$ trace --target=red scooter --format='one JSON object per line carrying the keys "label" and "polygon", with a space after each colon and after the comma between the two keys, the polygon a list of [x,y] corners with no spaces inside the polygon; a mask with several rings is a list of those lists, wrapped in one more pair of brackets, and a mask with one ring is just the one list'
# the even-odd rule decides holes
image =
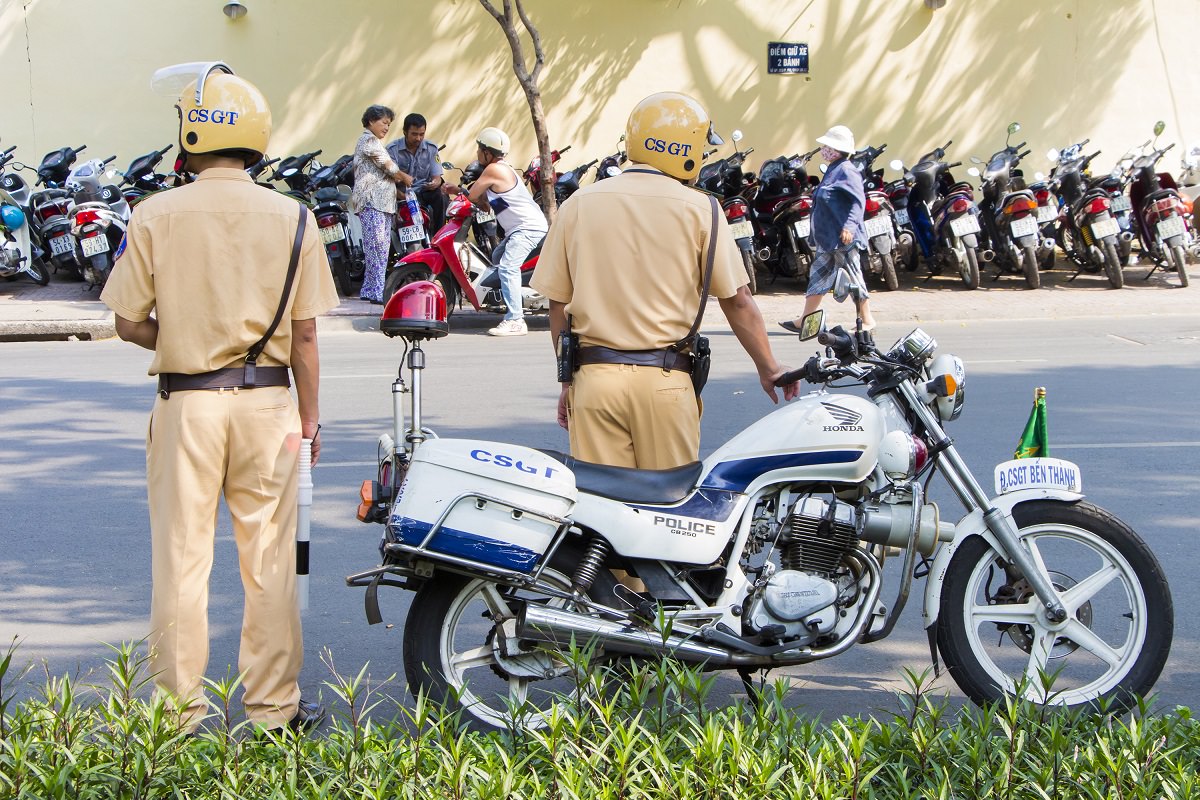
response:
{"label": "red scooter", "polygon": [[[391,266],[385,280],[384,303],[403,286],[417,281],[436,280],[445,291],[449,307],[460,306],[465,299],[475,310],[505,314],[506,307],[501,296],[499,271],[491,264],[490,255],[483,253],[476,244],[469,240],[470,224],[475,214],[482,213],[469,200],[465,192],[451,199],[447,212],[447,222],[433,237],[430,247],[406,255]],[[540,241],[522,265],[522,308],[527,313],[549,310],[547,299],[528,286],[541,249]]]}

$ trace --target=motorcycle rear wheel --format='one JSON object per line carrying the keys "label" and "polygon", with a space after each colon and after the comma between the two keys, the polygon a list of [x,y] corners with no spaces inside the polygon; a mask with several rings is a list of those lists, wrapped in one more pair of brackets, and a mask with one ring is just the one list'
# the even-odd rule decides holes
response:
{"label": "motorcycle rear wheel", "polygon": [[50,280],[50,274],[44,262],[39,259],[34,259],[30,265],[30,276],[34,283],[40,286],[47,286]]}
{"label": "motorcycle rear wheel", "polygon": [[1186,287],[1190,284],[1186,269],[1186,253],[1182,245],[1176,245],[1168,249],[1171,262],[1179,277],[1181,286]]}
{"label": "motorcycle rear wheel", "polygon": [[1110,242],[1104,245],[1105,270],[1110,284],[1112,288],[1122,288],[1124,284],[1124,278],[1121,263],[1118,257],[1116,248],[1114,244]]}
{"label": "motorcycle rear wheel", "polygon": [[1029,288],[1034,289],[1040,288],[1040,276],[1039,267],[1036,254],[1036,249],[1031,245],[1023,248],[1023,254],[1022,259],[1024,275],[1027,284]]}
{"label": "motorcycle rear wheel", "polygon": [[406,285],[420,281],[434,281],[433,273],[426,264],[406,264],[390,270],[385,280],[383,299],[385,304],[399,289]]}
{"label": "motorcycle rear wheel", "polygon": [[968,290],[974,290],[978,288],[980,284],[980,273],[977,253],[974,247],[965,246],[965,259],[960,265],[960,276]]}
{"label": "motorcycle rear wheel", "polygon": [[330,266],[337,285],[338,289],[343,296],[350,296],[353,290],[353,286],[349,270],[349,266],[345,257],[339,256],[329,260]]}
{"label": "motorcycle rear wheel", "polygon": [[969,537],[958,549],[948,566],[937,630],[938,647],[953,679],[971,700],[982,706],[1023,691],[1023,698],[1037,704],[1126,710],[1150,691],[1166,663],[1173,635],[1173,603],[1161,565],[1138,534],[1110,513],[1085,502],[1032,501],[1015,507],[1014,516],[1020,538],[1049,572],[1052,584],[1069,612],[1065,625],[1049,624],[1034,593],[1024,579],[1013,579],[1006,569],[1012,566],[981,537]]}
{"label": "motorcycle rear wheel", "polygon": [[752,295],[757,293],[756,258],[747,250],[741,250],[743,264],[748,278],[748,289]]}
{"label": "motorcycle rear wheel", "polygon": [[[532,589],[516,589],[485,580],[442,573],[424,584],[413,599],[405,624],[403,660],[407,682],[414,697],[424,694],[428,700],[451,711],[461,708],[463,719],[471,728],[482,731],[544,727],[554,706],[564,701],[579,701],[588,679],[548,647],[534,646],[517,653],[505,653],[505,647],[515,646],[515,637],[503,642],[497,638],[506,635],[497,629],[514,617],[521,604],[538,603],[557,608],[573,607],[573,603]],[[569,593],[571,568],[579,563],[580,553],[559,551],[542,575],[543,582]],[[592,594],[602,585],[611,587],[611,572],[601,569]]]}

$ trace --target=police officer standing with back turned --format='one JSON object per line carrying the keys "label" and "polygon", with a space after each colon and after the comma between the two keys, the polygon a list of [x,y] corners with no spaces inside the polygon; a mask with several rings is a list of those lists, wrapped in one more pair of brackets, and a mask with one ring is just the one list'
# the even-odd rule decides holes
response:
{"label": "police officer standing with back turned", "polygon": [[[261,91],[220,63],[163,69],[155,80],[196,73],[178,99],[180,147],[188,171],[199,174],[193,183],[148,198],[135,210],[102,299],[115,313],[118,336],[155,352],[149,372],[160,380],[147,438],[147,472],[152,554],[151,668],[160,689],[168,693],[185,729],[194,730],[208,710],[202,683],[209,655],[208,594],[219,496],[223,494],[232,517],[245,599],[238,664],[247,718],[261,729],[308,728],[321,723],[325,710],[299,697],[303,647],[296,590],[297,469],[301,437],[311,439],[313,464],[320,454],[316,317],[337,305],[338,300],[312,213],[285,195],[257,186],[243,169],[265,153],[271,129],[270,109]],[[296,402],[289,391],[289,367],[296,384]],[[274,319],[280,324],[265,343]]]}
{"label": "police officer standing with back turned", "polygon": [[[550,299],[552,340],[557,344],[568,323],[578,338],[580,367],[562,387],[557,419],[569,431],[571,455],[581,460],[615,466],[660,470],[676,467],[698,460],[701,407],[691,381],[692,356],[670,348],[687,336],[698,312],[714,219],[708,196],[684,184],[698,175],[704,145],[713,138],[709,117],[697,101],[683,94],[668,92],[651,95],[636,106],[627,123],[626,140],[631,167],[616,177],[582,188],[563,204],[547,236],[530,286]],[[760,312],[747,287],[747,276],[724,215],[717,213],[710,293],[715,296],[739,342],[754,361],[763,390],[777,403],[774,382],[787,371],[772,354]],[[786,400],[797,396],[797,382],[783,387]]]}

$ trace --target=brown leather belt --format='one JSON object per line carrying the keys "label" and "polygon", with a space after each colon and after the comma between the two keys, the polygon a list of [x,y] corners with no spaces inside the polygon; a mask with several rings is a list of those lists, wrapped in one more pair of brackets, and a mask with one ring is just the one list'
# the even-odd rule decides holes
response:
{"label": "brown leather belt", "polygon": [[216,390],[229,388],[248,389],[263,387],[290,386],[289,367],[269,366],[252,368],[249,372],[245,366],[223,368],[209,372],[197,374],[161,373],[158,377],[158,390],[161,397],[166,400],[171,392],[191,390]]}
{"label": "brown leather belt", "polygon": [[667,348],[650,350],[624,351],[594,345],[579,347],[579,365],[598,364],[619,364],[657,367],[666,370],[680,371],[690,374],[693,369],[693,357],[689,354],[681,353]]}

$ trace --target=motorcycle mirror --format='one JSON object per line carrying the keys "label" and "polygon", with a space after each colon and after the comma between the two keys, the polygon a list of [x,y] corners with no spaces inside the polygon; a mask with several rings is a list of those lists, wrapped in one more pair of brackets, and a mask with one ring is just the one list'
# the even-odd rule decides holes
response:
{"label": "motorcycle mirror", "polygon": [[445,161],[441,163],[441,168],[448,170],[453,169],[457,169],[450,161]]}
{"label": "motorcycle mirror", "polygon": [[115,170],[110,169],[104,173],[105,177],[110,179],[114,177],[118,174]]}
{"label": "motorcycle mirror", "polygon": [[1119,179],[1123,173],[1120,169],[1114,168],[1110,174],[1110,177],[1114,179]]}
{"label": "motorcycle mirror", "polygon": [[625,142],[626,138],[626,136],[623,132],[619,138],[618,142],[621,143]]}
{"label": "motorcycle mirror", "polygon": [[622,173],[619,167],[614,165],[610,166],[606,169],[606,175],[609,177],[614,177]]}
{"label": "motorcycle mirror", "polygon": [[967,173],[972,177],[978,178],[981,175],[980,171],[977,167],[971,166],[973,167],[968,168]]}
{"label": "motorcycle mirror", "polygon": [[801,341],[806,341],[815,338],[825,329],[824,322],[824,318],[825,312],[820,309],[810,313],[804,317],[801,323],[799,336]]}
{"label": "motorcycle mirror", "polygon": [[1155,123],[1153,130],[1156,138],[1161,135],[1165,129],[1165,121],[1160,120]]}
{"label": "motorcycle mirror", "polygon": [[8,162],[13,169],[17,170],[32,169],[25,164],[25,163],[17,161]]}
{"label": "motorcycle mirror", "polygon": [[1007,131],[1008,135],[1013,135],[1021,130],[1021,125],[1017,122],[1014,121],[1008,126]]}
{"label": "motorcycle mirror", "polygon": [[895,159],[888,163],[892,170],[903,172],[904,170],[904,165],[902,161],[898,159]]}
{"label": "motorcycle mirror", "polygon": [[973,155],[968,158],[974,164],[981,164],[986,163],[982,159]]}
{"label": "motorcycle mirror", "polygon": [[1050,148],[1046,153],[1046,157],[1049,161],[1053,163],[1058,161],[1060,155],[1059,151],[1055,148]]}
{"label": "motorcycle mirror", "polygon": [[828,168],[828,164],[824,163],[823,163],[819,165],[819,169],[822,173],[826,172]]}
{"label": "motorcycle mirror", "polygon": [[1040,171],[1034,172],[1035,181],[1040,182],[1044,181],[1046,178],[1046,174]]}
{"label": "motorcycle mirror", "polygon": [[731,138],[734,143],[737,143],[741,141],[743,137],[743,134],[740,130],[736,129],[731,133]]}

